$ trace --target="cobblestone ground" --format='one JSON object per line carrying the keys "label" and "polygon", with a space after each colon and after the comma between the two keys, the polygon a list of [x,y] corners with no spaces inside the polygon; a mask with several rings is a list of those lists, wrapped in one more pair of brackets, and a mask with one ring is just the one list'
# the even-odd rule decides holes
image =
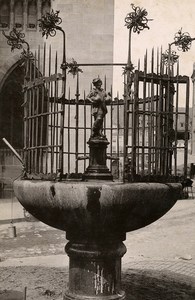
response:
{"label": "cobblestone ground", "polygon": [[[146,227],[134,232],[128,233],[125,243],[128,251],[123,260],[123,268],[122,283],[127,295],[127,300],[178,300],[182,299],[187,300],[195,300],[195,236],[194,232],[195,224],[195,200],[183,200],[178,202],[166,215],[156,222]],[[27,286],[27,300],[62,299],[63,290],[67,284],[68,272],[68,259],[64,252],[64,245],[66,244],[65,233],[47,226],[39,222],[24,222],[15,224],[18,237],[12,239],[9,235],[9,224],[0,225],[0,300],[7,300],[12,298],[5,298],[5,289],[10,291],[17,290],[20,295],[18,299],[21,299],[22,292],[25,286]]]}

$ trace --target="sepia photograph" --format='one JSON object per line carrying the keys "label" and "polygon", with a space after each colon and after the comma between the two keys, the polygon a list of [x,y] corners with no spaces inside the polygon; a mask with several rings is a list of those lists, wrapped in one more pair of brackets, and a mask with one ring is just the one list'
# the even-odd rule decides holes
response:
{"label": "sepia photograph", "polygon": [[182,1],[178,0],[117,0],[0,0],[0,300],[195,300],[195,79],[195,0]]}

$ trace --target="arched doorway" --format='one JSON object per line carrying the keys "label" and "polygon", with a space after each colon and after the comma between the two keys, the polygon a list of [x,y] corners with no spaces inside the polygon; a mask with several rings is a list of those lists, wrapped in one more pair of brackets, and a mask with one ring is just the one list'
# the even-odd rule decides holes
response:
{"label": "arched doorway", "polygon": [[19,63],[14,69],[7,77],[4,83],[0,92],[0,198],[10,198],[12,191],[12,179],[16,178],[21,172],[21,165],[13,155],[7,147],[2,140],[2,138],[6,138],[13,147],[21,154],[23,146],[23,106],[22,108],[23,98],[22,87],[24,80],[24,67]]}

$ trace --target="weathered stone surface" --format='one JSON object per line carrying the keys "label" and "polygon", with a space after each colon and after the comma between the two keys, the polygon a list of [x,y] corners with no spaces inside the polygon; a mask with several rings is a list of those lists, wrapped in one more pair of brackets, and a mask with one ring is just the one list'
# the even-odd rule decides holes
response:
{"label": "weathered stone surface", "polygon": [[115,236],[115,238],[126,232],[134,230],[145,226],[155,221],[163,215],[173,206],[180,195],[182,185],[174,183],[167,184],[153,183],[129,183],[125,184],[121,183],[100,181],[96,182],[91,181],[87,182],[58,182],[46,181],[24,180],[16,180],[14,183],[14,189],[16,196],[21,203],[30,213],[43,222],[49,225],[66,231],[68,235],[83,239],[87,238]]}

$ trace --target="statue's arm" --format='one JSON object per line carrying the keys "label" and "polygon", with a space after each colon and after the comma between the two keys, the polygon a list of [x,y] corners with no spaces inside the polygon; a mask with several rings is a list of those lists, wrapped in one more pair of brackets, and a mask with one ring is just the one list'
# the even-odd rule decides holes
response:
{"label": "statue's arm", "polygon": [[88,101],[93,102],[94,92],[92,91],[87,95],[86,100],[90,100]]}

